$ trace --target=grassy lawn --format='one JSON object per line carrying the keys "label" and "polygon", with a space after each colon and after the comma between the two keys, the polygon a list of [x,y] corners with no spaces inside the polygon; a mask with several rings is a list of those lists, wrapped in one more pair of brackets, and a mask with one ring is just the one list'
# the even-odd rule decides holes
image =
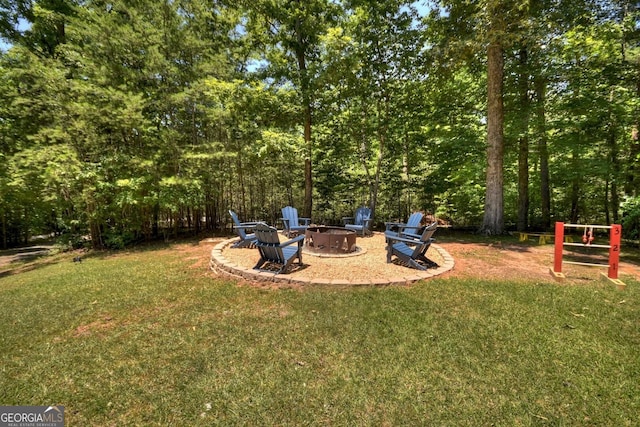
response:
{"label": "grassy lawn", "polygon": [[637,426],[640,412],[640,283],[628,280],[625,292],[600,281],[577,286],[522,282],[434,279],[410,287],[356,288],[309,287],[303,290],[257,288],[206,276],[164,246],[114,255],[91,256],[80,263],[71,263],[71,255],[18,274],[0,274],[0,405],[65,405],[67,426],[156,425],[298,425],[571,426]]}

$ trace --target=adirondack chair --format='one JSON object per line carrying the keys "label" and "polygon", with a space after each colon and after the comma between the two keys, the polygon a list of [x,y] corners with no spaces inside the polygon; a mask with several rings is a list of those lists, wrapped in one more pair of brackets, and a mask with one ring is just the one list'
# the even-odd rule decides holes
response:
{"label": "adirondack chair", "polygon": [[289,206],[287,206],[281,209],[282,214],[282,218],[280,218],[283,223],[284,229],[284,234],[288,237],[290,237],[292,233],[296,232],[298,233],[306,231],[310,223],[311,219],[303,217],[298,217],[298,212],[296,208]]}
{"label": "adirondack chair", "polygon": [[422,212],[417,211],[417,212],[412,213],[406,223],[396,222],[386,222],[385,225],[386,225],[385,236],[389,235],[393,235],[406,237],[419,238],[418,231],[420,229],[423,216]]}
{"label": "adirondack chair", "polygon": [[259,224],[255,229],[256,240],[255,245],[258,249],[261,257],[254,269],[260,270],[265,263],[279,264],[282,266],[276,273],[286,272],[293,260],[297,258],[299,265],[302,265],[302,250],[304,238],[304,234],[298,236],[285,242],[281,243],[278,234],[277,229],[266,224]]}
{"label": "adirondack chair", "polygon": [[370,228],[370,224],[372,221],[371,214],[371,210],[366,207],[361,207],[355,210],[355,217],[343,217],[342,220],[345,228],[351,230],[358,232],[363,236],[366,234],[371,234]]}
{"label": "adirondack chair", "polygon": [[438,267],[436,263],[428,259],[425,255],[430,245],[435,239],[432,237],[437,229],[437,221],[426,227],[422,234],[417,238],[401,236],[390,233],[385,235],[387,242],[387,263],[391,263],[394,254],[397,259],[411,267],[421,270],[425,270],[430,267]]}
{"label": "adirondack chair", "polygon": [[236,233],[239,237],[238,241],[232,245],[232,248],[252,247],[254,245],[256,238],[255,234],[250,232],[261,222],[240,222],[237,214],[233,211],[229,209],[229,213],[234,223],[233,227]]}

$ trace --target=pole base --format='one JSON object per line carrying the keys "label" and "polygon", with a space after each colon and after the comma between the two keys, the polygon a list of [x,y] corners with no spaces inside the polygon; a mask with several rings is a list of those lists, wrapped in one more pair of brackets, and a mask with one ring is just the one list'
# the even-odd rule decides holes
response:
{"label": "pole base", "polygon": [[561,272],[555,272],[552,267],[549,270],[550,273],[556,281],[560,282],[564,282],[566,280],[566,276]]}
{"label": "pole base", "polygon": [[618,279],[610,278],[604,273],[601,273],[600,276],[602,280],[606,280],[611,282],[612,284],[616,285],[617,289],[622,291],[626,289],[626,284],[622,282],[622,281]]}

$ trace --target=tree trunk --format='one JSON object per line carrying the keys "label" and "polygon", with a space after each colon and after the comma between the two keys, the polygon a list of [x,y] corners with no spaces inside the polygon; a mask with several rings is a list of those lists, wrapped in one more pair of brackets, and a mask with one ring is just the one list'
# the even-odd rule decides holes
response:
{"label": "tree trunk", "polygon": [[360,159],[366,178],[366,186],[368,193],[368,202],[370,203],[373,197],[373,193],[374,179],[368,164],[368,155],[367,155],[369,147],[366,125],[367,121],[367,114],[365,102],[363,99],[362,104],[361,119],[359,129],[358,137],[360,140]]}
{"label": "tree trunk", "polygon": [[503,101],[503,81],[504,63],[502,46],[498,43],[493,42],[488,45],[488,80],[487,115],[487,153],[486,192],[484,211],[484,217],[481,232],[488,235],[502,234],[504,230],[503,171],[504,138],[503,129],[504,118]]}
{"label": "tree trunk", "polygon": [[153,206],[153,213],[152,234],[153,239],[157,239],[159,235],[159,222],[160,206],[158,202],[155,202]]}
{"label": "tree trunk", "polygon": [[605,182],[605,190],[604,195],[603,206],[605,213],[605,224],[611,224],[610,218],[611,216],[610,212],[609,193],[610,183],[608,177]]}
{"label": "tree trunk", "polygon": [[2,242],[2,249],[7,249],[7,238],[6,219],[6,212],[3,208],[2,217],[2,237],[3,235]]}
{"label": "tree trunk", "polygon": [[245,179],[243,162],[242,159],[242,154],[240,149],[238,149],[238,156],[236,160],[236,164],[238,176],[238,182],[240,193],[240,207],[241,215],[246,215],[247,211],[248,211],[247,207]]}
{"label": "tree trunk", "polygon": [[309,75],[306,65],[306,57],[307,43],[304,38],[301,18],[296,18],[295,30],[297,38],[297,42],[295,51],[300,75],[301,92],[303,101],[304,115],[304,136],[306,151],[306,155],[304,168],[305,190],[305,196],[303,210],[303,217],[312,217],[313,203],[313,187],[312,164],[313,147],[312,140],[312,113]]}
{"label": "tree trunk", "polygon": [[579,196],[580,188],[579,183],[577,179],[573,179],[572,183],[571,194],[571,205],[570,220],[573,224],[578,223],[579,217]]}
{"label": "tree trunk", "polygon": [[[625,196],[635,197],[639,195],[638,189],[640,180],[640,168],[637,167],[640,162],[640,143],[639,139],[640,119],[640,112],[637,107],[634,109],[635,121],[632,127],[629,151],[629,160],[624,179],[622,183],[623,191]],[[636,59],[635,64],[636,66],[635,81],[636,98],[640,97],[640,64]],[[625,47],[628,41],[624,38],[622,44],[621,42],[623,63],[625,63],[629,60]],[[623,8],[623,20],[627,19],[630,4],[625,4]],[[626,32],[623,32],[623,38]]]}
{"label": "tree trunk", "polygon": [[625,194],[628,196],[635,197],[639,195],[638,189],[640,180],[640,168],[637,166],[640,161],[640,137],[639,139],[640,131],[640,123],[638,123],[633,126],[630,150],[630,157],[631,161],[627,171],[627,174],[625,182]]}
{"label": "tree trunk", "polygon": [[522,116],[521,119],[518,155],[518,206],[517,231],[525,231],[528,227],[529,195],[529,140],[528,136],[529,118],[529,94],[528,73],[526,72],[527,60],[527,48],[520,48],[520,64],[519,83],[521,112]]}
{"label": "tree trunk", "polygon": [[[403,142],[403,148],[402,167],[403,173],[402,175],[404,184],[403,185],[402,190],[404,197],[398,199],[398,216],[403,220],[410,215],[413,203],[413,196],[411,184],[410,152],[411,146],[410,141],[410,137],[407,130],[405,128]],[[404,204],[402,203],[402,199],[404,199]]]}
{"label": "tree trunk", "polygon": [[610,187],[610,192],[611,196],[609,205],[610,205],[614,224],[619,222],[619,214],[620,204],[617,181],[620,174],[620,161],[618,153],[618,149],[614,124],[612,122],[609,131],[608,139],[610,151],[610,163],[612,168],[610,180],[611,180]]}
{"label": "tree trunk", "polygon": [[[371,218],[375,218],[376,214],[377,201],[379,193],[383,160],[385,155],[388,128],[389,106],[389,99],[385,90],[382,98],[377,101],[378,116],[382,119],[378,129],[378,133],[379,149],[377,154],[375,175],[373,189],[369,206],[371,210]],[[386,87],[386,83],[382,86]]]}
{"label": "tree trunk", "polygon": [[[630,148],[629,154],[631,160],[628,167],[624,184],[624,191],[627,196],[636,197],[640,194],[638,189],[640,181],[640,168],[638,165],[640,162],[640,111],[635,110],[636,120],[632,129]],[[640,98],[640,70],[638,70],[638,74],[636,77],[636,96]]]}
{"label": "tree trunk", "polygon": [[311,155],[312,157],[311,131],[310,112],[308,115],[308,120],[305,120],[305,139],[307,147],[307,156],[305,159],[305,167],[304,171],[305,181],[305,196],[303,210],[303,217],[312,218],[313,202],[313,187],[312,164]]}
{"label": "tree trunk", "polygon": [[[571,207],[570,216],[570,223],[578,223],[580,215],[580,196],[581,188],[580,183],[583,177],[578,175],[574,175],[571,179],[571,186],[570,203]],[[576,147],[580,144],[574,143],[574,151],[572,151],[571,164],[572,170],[578,171],[578,165],[580,161],[580,157]]]}
{"label": "tree trunk", "polygon": [[518,214],[516,227],[518,231],[526,231],[529,224],[528,220],[529,204],[529,154],[528,150],[529,140],[526,135],[521,135],[519,139],[518,162]]}
{"label": "tree trunk", "polygon": [[379,140],[380,148],[377,156],[376,165],[376,169],[374,181],[373,189],[369,206],[371,210],[371,218],[375,218],[376,212],[377,200],[379,192],[379,187],[381,175],[382,163],[384,156],[384,150],[386,139],[386,131],[382,131],[382,132],[379,136]]}
{"label": "tree trunk", "polygon": [[540,159],[540,188],[542,223],[542,227],[546,230],[550,229],[551,225],[551,217],[550,213],[551,209],[550,186],[549,157],[546,130],[546,111],[545,107],[546,97],[546,82],[543,77],[537,76],[535,80],[535,87],[537,107],[537,117],[538,151]]}

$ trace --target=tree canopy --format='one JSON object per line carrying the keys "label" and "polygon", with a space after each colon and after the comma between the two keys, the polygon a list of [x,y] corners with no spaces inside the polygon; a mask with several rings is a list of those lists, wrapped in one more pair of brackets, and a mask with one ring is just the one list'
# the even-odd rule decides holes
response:
{"label": "tree canopy", "polygon": [[318,223],[336,223],[362,205],[369,205],[378,224],[422,209],[453,224],[498,234],[510,229],[549,229],[552,221],[605,224],[622,221],[625,237],[637,239],[640,231],[640,8],[630,0],[595,1],[489,0],[415,2],[399,0],[227,1],[69,0],[0,1],[0,37],[10,46],[0,54],[0,235],[3,248],[28,240],[34,234],[55,233],[75,245],[85,239],[95,247],[121,247],[136,241],[174,235],[183,230],[193,232],[221,230],[230,225],[229,209],[236,210],[243,220],[265,220],[275,225],[285,204],[296,206]]}

